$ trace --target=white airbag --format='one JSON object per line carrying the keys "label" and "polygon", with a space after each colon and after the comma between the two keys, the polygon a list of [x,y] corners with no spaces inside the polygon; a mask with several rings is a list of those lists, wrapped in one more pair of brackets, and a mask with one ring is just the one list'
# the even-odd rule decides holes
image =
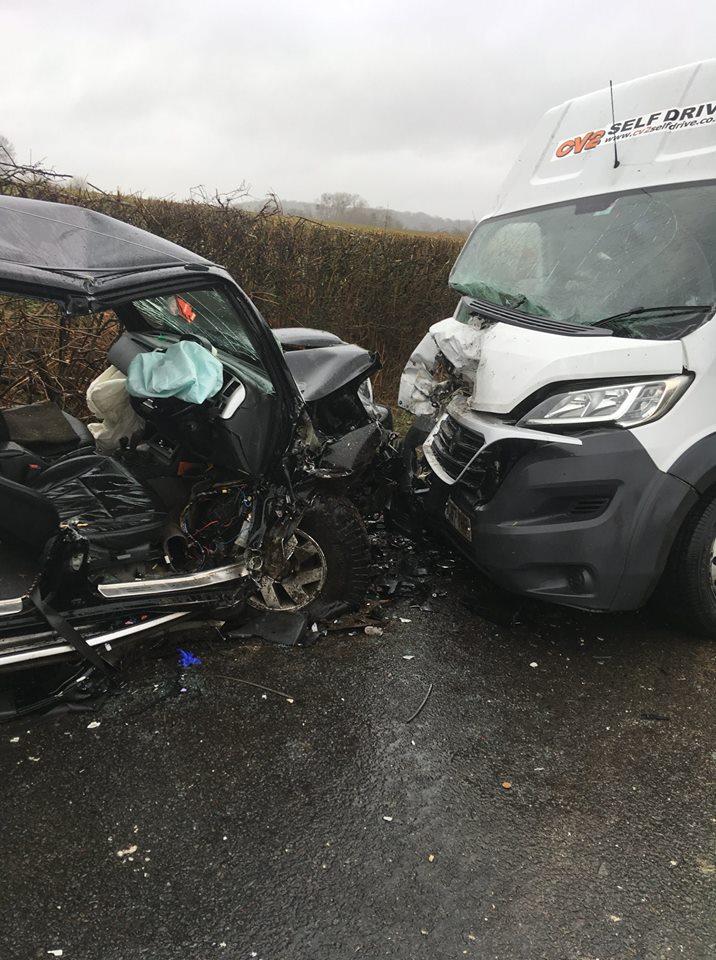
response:
{"label": "white airbag", "polygon": [[110,453],[118,448],[123,437],[129,438],[144,427],[144,421],[133,410],[126,388],[126,378],[115,366],[110,366],[91,383],[87,390],[86,398],[88,407],[91,413],[100,418],[100,422],[89,423],[88,428],[95,439],[98,451],[102,453]]}

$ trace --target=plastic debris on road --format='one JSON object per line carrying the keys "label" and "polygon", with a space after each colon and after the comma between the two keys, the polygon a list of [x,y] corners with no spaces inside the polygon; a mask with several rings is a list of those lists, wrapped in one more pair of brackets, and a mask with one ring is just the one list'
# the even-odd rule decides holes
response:
{"label": "plastic debris on road", "polygon": [[136,844],[132,844],[126,848],[116,851],[116,855],[120,858],[122,858],[130,856],[138,850],[138,846]]}
{"label": "plastic debris on road", "polygon": [[179,655],[179,666],[183,669],[187,669],[194,666],[199,666],[202,664],[202,660],[191,652],[182,648],[177,648],[177,652]]}

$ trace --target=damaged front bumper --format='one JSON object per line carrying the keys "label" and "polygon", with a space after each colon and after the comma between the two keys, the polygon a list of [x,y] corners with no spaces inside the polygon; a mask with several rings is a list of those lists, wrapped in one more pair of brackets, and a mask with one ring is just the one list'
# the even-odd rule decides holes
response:
{"label": "damaged front bumper", "polygon": [[631,431],[616,429],[593,429],[577,437],[544,433],[508,424],[495,417],[471,412],[461,400],[453,401],[424,442],[423,453],[429,467],[426,485],[416,484],[421,516],[429,526],[446,536],[496,583],[510,591],[587,609],[614,610],[636,609],[646,601],[663,571],[675,533],[694,499],[693,489],[680,480],[659,470]]}
{"label": "damaged front bumper", "polygon": [[449,486],[484,472],[489,462],[500,462],[491,457],[499,448],[509,444],[513,451],[523,449],[535,443],[556,443],[572,446],[581,446],[582,442],[579,438],[538,431],[509,424],[497,417],[486,414],[477,414],[469,409],[465,398],[457,396],[439,419],[423,445],[423,453],[431,468],[441,481]]}

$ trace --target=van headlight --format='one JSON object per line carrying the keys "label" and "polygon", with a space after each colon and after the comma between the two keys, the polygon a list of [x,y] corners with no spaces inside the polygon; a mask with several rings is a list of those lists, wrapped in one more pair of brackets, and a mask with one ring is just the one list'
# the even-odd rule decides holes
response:
{"label": "van headlight", "polygon": [[632,427],[650,422],[665,414],[683,394],[693,379],[690,375],[682,374],[665,378],[589,387],[554,394],[541,402],[522,418],[521,424],[533,426],[572,426],[596,424],[613,424],[625,427]]}

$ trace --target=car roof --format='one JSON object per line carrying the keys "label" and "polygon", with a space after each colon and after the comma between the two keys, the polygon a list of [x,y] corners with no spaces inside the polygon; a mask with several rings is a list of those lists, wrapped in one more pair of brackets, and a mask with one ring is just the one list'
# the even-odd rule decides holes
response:
{"label": "car roof", "polygon": [[51,297],[75,294],[81,296],[96,295],[106,289],[116,289],[132,277],[136,285],[137,275],[166,273],[178,270],[220,270],[208,260],[180,246],[132,225],[82,206],[3,195],[0,199],[0,290],[25,289]]}

